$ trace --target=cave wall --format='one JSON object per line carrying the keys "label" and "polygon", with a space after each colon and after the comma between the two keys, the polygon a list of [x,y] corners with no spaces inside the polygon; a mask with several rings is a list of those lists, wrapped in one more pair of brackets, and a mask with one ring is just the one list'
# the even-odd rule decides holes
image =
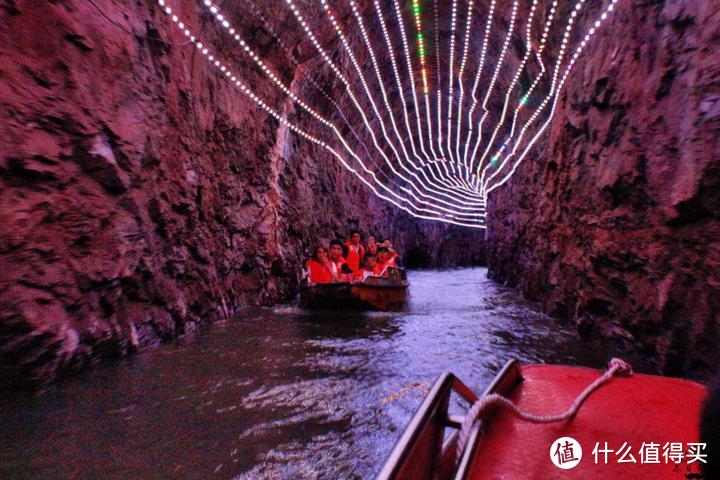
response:
{"label": "cave wall", "polygon": [[619,10],[599,34],[585,57],[577,66],[561,98],[556,117],[540,147],[525,160],[509,184],[490,194],[487,254],[492,277],[520,287],[530,298],[542,301],[549,312],[573,320],[582,333],[591,337],[612,338],[657,356],[664,373],[702,377],[718,369],[720,310],[720,60],[716,47],[720,41],[720,12],[715,1],[620,1]]}
{"label": "cave wall", "polygon": [[[295,295],[301,262],[315,241],[326,241],[355,227],[372,234],[393,238],[398,248],[422,251],[422,265],[429,266],[482,261],[482,233],[417,221],[384,205],[324,151],[295,136],[215,74],[152,2],[119,2],[96,0],[103,14],[85,0],[61,1],[4,0],[0,5],[0,298],[0,388],[34,385],[193,331],[198,324],[231,318],[241,306],[288,301]],[[316,64],[307,45],[290,35],[282,45],[272,34],[287,22],[287,12],[266,24],[248,2],[236,2],[234,20],[284,81],[300,92],[308,88],[304,78]],[[273,89],[199,11],[195,1],[182,0],[176,10],[232,61],[271,106],[290,119],[299,114],[277,89]]]}

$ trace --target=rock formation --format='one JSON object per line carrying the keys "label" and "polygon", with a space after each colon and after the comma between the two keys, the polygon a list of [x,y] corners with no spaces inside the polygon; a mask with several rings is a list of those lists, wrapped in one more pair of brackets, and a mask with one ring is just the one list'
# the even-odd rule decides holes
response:
{"label": "rock formation", "polygon": [[[0,387],[35,385],[192,331],[201,323],[230,319],[241,306],[289,301],[296,293],[302,259],[314,243],[345,235],[350,228],[393,239],[411,264],[426,266],[476,264],[488,259],[493,277],[520,287],[529,297],[543,302],[549,312],[570,319],[583,334],[614,337],[659,357],[665,373],[703,376],[716,367],[720,302],[719,189],[720,58],[712,47],[720,40],[720,17],[712,0],[619,1],[617,11],[574,68],[551,126],[509,183],[490,193],[487,253],[483,232],[417,220],[384,204],[324,150],[292,133],[283,120],[309,125],[308,115],[274,87],[195,0],[173,0],[174,9],[220,53],[279,115],[279,120],[267,114],[214,71],[154,2],[3,0],[0,4],[0,323]],[[232,1],[232,21],[291,91],[334,120],[350,109],[349,100],[283,2]],[[347,72],[352,70],[318,2],[298,0],[322,43]],[[496,86],[506,91],[525,49],[523,41],[512,41]],[[356,29],[347,35],[369,79],[371,62]],[[510,25],[510,2],[499,2],[495,29]],[[355,22],[346,1],[332,5],[342,25]],[[498,119],[502,95],[488,103],[488,117]],[[440,73],[448,70],[448,58],[428,56]],[[482,44],[482,28],[471,33],[473,52]],[[492,36],[490,50],[501,51],[503,35]],[[518,16],[525,19],[532,1],[521,0]],[[368,25],[369,35],[382,43],[379,25]],[[603,2],[588,1],[588,9],[597,14]],[[487,4],[475,2],[479,17],[487,14]],[[559,38],[550,38],[548,51],[557,51]],[[467,69],[474,69],[480,60],[471,54]],[[398,59],[404,54],[393,30]],[[438,2],[445,16],[451,2]],[[522,89],[530,83],[529,76],[521,76]],[[343,127],[350,136],[353,118]],[[560,5],[563,16],[573,6]]]}
{"label": "rock formation", "polygon": [[615,338],[657,356],[665,374],[703,377],[718,367],[720,312],[720,218],[720,57],[715,46],[720,40],[720,14],[714,1],[669,1],[665,2],[621,2],[617,16],[597,40],[594,54],[583,62],[563,96],[555,122],[547,134],[546,143],[522,164],[512,182],[492,193],[489,200],[488,260],[493,278],[519,286],[529,297],[542,301],[549,312],[573,320],[582,334]]}
{"label": "rock formation", "polygon": [[[412,250],[415,262],[427,266],[481,261],[483,233],[413,221],[376,199],[328,154],[291,134],[210,70],[194,49],[186,45],[154,2],[65,1],[49,2],[6,0],[0,6],[0,222],[0,387],[34,385],[191,331],[199,324],[231,318],[240,306],[288,301],[295,295],[303,256],[315,242],[345,235],[350,227],[394,239],[398,248]],[[313,60],[306,45],[289,35],[282,46],[268,30],[283,28],[284,17],[274,17],[271,22],[251,10],[251,2],[237,2],[236,20],[261,48],[263,56],[297,89],[310,88],[303,78]],[[213,28],[212,19],[197,15],[194,1],[183,0],[180,5],[205,33],[233,57],[272,104],[288,115],[296,114],[280,92],[259,81],[259,75]]]}

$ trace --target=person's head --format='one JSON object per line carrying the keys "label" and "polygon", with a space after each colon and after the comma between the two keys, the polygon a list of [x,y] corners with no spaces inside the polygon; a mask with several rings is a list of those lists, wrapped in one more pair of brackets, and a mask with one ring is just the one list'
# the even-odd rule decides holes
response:
{"label": "person's head", "polygon": [[350,232],[350,240],[353,245],[357,245],[360,243],[361,237],[360,232],[356,230],[354,230]]}
{"label": "person's head", "polygon": [[318,244],[315,248],[312,256],[313,260],[320,262],[327,258],[328,253],[326,248],[322,245]]}
{"label": "person's head", "polygon": [[376,266],[377,262],[375,255],[370,254],[366,254],[364,258],[364,267],[368,270],[372,270]]}
{"label": "person's head", "polygon": [[343,253],[343,243],[339,240],[336,239],[331,241],[329,246],[328,255],[329,259],[335,261],[342,257]]}
{"label": "person's head", "polygon": [[389,250],[385,247],[378,247],[377,249],[376,258],[378,263],[383,263],[387,261],[389,256]]}
{"label": "person's head", "polygon": [[376,241],[375,237],[371,236],[369,236],[367,240],[367,244],[366,251],[374,255],[376,254],[377,250],[379,244]]}
{"label": "person's head", "polygon": [[387,248],[391,257],[394,252],[395,252],[393,245],[391,241],[386,239],[381,243],[379,245],[380,247]]}

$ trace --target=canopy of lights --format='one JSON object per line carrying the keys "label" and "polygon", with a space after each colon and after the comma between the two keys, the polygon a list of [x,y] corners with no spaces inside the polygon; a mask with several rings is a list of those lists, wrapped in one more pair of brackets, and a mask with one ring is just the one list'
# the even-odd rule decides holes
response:
{"label": "canopy of lights", "polygon": [[[304,113],[291,120],[258,93],[258,89],[240,75],[241,70],[190,26],[197,23],[181,16],[174,0],[156,0],[189,44],[200,52],[211,68],[256,105],[302,139],[324,149],[377,196],[415,217],[469,227],[484,228],[488,195],[508,181],[549,126],[574,65],[587,49],[590,41],[615,8],[617,0],[464,0],[371,0],[316,0],[325,18],[308,20],[299,0],[246,0],[261,21],[263,7],[285,8],[332,77],[333,88],[328,88],[327,75],[310,81],[333,110],[299,97],[233,23],[234,13],[209,0],[198,0],[198,10],[211,14],[222,34],[257,66],[264,79]],[[317,28],[322,21],[334,30],[335,45],[321,42]],[[267,28],[281,43],[283,34]]]}

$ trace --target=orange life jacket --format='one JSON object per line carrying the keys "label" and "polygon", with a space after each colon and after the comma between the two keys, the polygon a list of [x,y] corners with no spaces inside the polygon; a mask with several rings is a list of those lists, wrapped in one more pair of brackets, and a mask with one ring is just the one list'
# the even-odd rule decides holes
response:
{"label": "orange life jacket", "polygon": [[377,276],[381,276],[383,272],[384,272],[387,265],[387,262],[383,263],[377,263],[373,270],[373,275]]}
{"label": "orange life jacket", "polygon": [[388,268],[397,268],[397,265],[392,257],[385,262],[377,264],[372,273],[376,276],[383,276]]}
{"label": "orange life jacket", "polygon": [[365,248],[360,244],[356,247],[348,240],[345,244],[348,252],[346,258],[349,268],[354,272],[356,272],[360,269],[362,260],[365,254]]}
{"label": "orange life jacket", "polygon": [[330,283],[332,280],[332,275],[330,271],[322,264],[318,262],[313,259],[309,259],[306,265],[309,272],[309,279],[311,283]]}
{"label": "orange life jacket", "polygon": [[352,274],[351,279],[353,281],[361,281],[359,282],[365,281],[366,278],[374,275],[374,271],[372,271],[368,270],[364,268]]}
{"label": "orange life jacket", "polygon": [[336,261],[330,260],[331,265],[334,267],[334,273],[339,276],[343,274],[343,265],[347,265],[347,261],[342,257],[338,257],[340,258]]}

